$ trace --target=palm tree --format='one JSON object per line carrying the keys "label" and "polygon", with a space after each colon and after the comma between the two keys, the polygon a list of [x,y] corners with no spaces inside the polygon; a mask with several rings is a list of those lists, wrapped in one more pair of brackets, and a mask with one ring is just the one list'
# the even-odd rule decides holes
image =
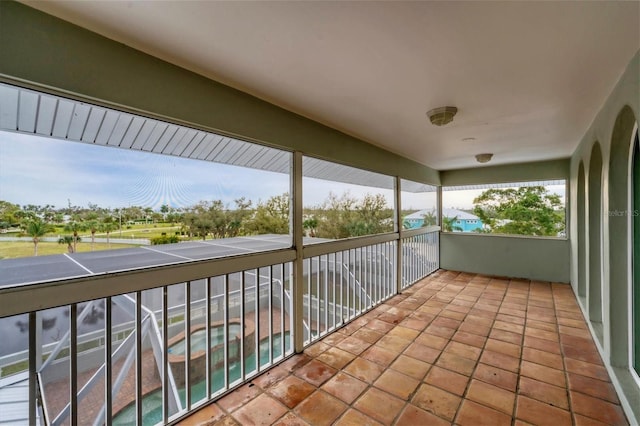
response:
{"label": "palm tree", "polygon": [[38,218],[30,219],[23,223],[23,228],[26,234],[31,237],[34,244],[34,256],[38,256],[38,245],[40,238],[44,236],[51,229],[50,225]]}
{"label": "palm tree", "polygon": [[104,222],[99,224],[99,229],[100,231],[105,233],[106,235],[107,243],[110,249],[110,233],[118,228],[116,224],[111,221],[112,219],[110,216],[108,221],[105,217]]}
{"label": "palm tree", "polygon": [[[59,244],[67,244],[69,254],[70,253],[74,253],[74,248],[73,243],[74,245],[74,240],[73,236],[67,235],[60,237],[58,241]],[[80,237],[76,237],[76,241],[80,241],[81,239]]]}
{"label": "palm tree", "polygon": [[77,242],[79,242],[80,238],[78,235],[79,232],[86,230],[85,224],[81,222],[71,221],[64,226],[64,230],[73,233],[73,252],[76,252],[77,246]]}
{"label": "palm tree", "polygon": [[99,230],[100,224],[97,220],[93,219],[84,223],[85,227],[90,231],[91,235],[91,252],[94,249],[95,237],[96,232]]}
{"label": "palm tree", "polygon": [[436,225],[437,221],[436,214],[435,216],[435,211],[427,211],[423,216],[423,227],[431,226]]}
{"label": "palm tree", "polygon": [[318,221],[316,217],[314,216],[312,217],[307,219],[303,221],[303,227],[307,232],[309,237],[315,237],[316,233],[316,229],[318,225]]}
{"label": "palm tree", "polygon": [[458,220],[458,216],[456,216],[452,218],[444,217],[443,215],[442,222],[442,227],[444,232],[460,232],[464,230],[459,226],[455,225],[455,224]]}

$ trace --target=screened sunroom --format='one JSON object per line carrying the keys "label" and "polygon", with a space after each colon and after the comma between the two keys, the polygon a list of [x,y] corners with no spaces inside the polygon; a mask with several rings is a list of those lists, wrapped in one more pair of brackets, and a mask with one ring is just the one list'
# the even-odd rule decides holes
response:
{"label": "screened sunroom", "polygon": [[634,424],[640,422],[640,158],[637,123],[640,118],[640,6],[634,2],[569,3],[417,2],[7,2],[0,5],[0,424]]}

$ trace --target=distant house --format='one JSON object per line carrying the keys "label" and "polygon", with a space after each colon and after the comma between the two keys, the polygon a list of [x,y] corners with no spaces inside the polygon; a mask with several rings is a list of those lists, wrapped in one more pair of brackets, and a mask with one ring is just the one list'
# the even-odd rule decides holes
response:
{"label": "distant house", "polygon": [[[479,232],[483,227],[483,223],[477,216],[457,209],[444,208],[442,212],[443,217],[450,219],[457,219],[452,223],[452,227],[456,227],[461,229],[461,232]],[[424,218],[434,214],[434,210],[421,210],[406,216],[403,221],[403,222],[406,229],[414,229],[424,226]],[[460,232],[457,228],[456,232]]]}
{"label": "distant house", "polygon": [[434,210],[421,210],[404,217],[403,222],[403,227],[406,229],[415,229],[424,226],[425,217],[428,217],[432,215],[435,217],[436,213]]}

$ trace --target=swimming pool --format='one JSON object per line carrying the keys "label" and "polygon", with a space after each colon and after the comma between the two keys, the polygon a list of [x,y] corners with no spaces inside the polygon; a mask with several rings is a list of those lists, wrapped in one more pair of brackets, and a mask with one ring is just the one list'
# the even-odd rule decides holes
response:
{"label": "swimming pool", "polygon": [[[162,388],[143,396],[142,407],[143,426],[152,426],[162,422]],[[114,416],[112,424],[116,426],[135,425],[136,413],[136,405],[132,403],[124,408]],[[215,368],[211,375],[212,389],[214,393],[224,388],[225,381],[223,368]],[[206,397],[206,381],[202,380],[191,386],[191,402],[194,403]],[[268,338],[260,341],[259,359],[261,368],[269,363],[270,344]],[[231,383],[241,378],[240,361],[230,362],[229,369],[229,382]],[[281,334],[275,334],[273,338],[272,346],[274,359],[282,355],[282,339]],[[256,352],[252,352],[245,358],[245,372],[256,371]],[[184,388],[180,388],[179,393],[183,406],[186,405],[186,393]],[[290,334],[285,332],[285,351],[290,347]],[[201,336],[205,337],[204,329]]]}
{"label": "swimming pool", "polygon": [[[194,331],[191,335],[191,349],[192,353],[205,350],[206,346],[206,331],[204,328]],[[224,344],[224,325],[210,328],[210,345],[212,348],[220,344]],[[183,338],[168,347],[168,354],[173,355],[185,355],[186,346],[185,343],[185,338]],[[232,336],[240,335],[241,328],[240,324],[232,324],[229,325],[229,334]]]}

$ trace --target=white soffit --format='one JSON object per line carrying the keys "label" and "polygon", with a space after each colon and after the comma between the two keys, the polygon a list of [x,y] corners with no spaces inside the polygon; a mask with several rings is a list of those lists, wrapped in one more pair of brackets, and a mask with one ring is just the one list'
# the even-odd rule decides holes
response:
{"label": "white soffit", "polygon": [[[156,154],[177,156],[197,160],[207,161],[280,173],[290,173],[292,157],[289,152],[204,131],[90,104],[0,83],[0,130],[15,132],[102,146],[150,152]],[[306,177],[388,189],[394,189],[394,177],[308,157],[304,157],[303,172]],[[422,192],[424,184],[415,184],[404,189],[413,192]]]}

